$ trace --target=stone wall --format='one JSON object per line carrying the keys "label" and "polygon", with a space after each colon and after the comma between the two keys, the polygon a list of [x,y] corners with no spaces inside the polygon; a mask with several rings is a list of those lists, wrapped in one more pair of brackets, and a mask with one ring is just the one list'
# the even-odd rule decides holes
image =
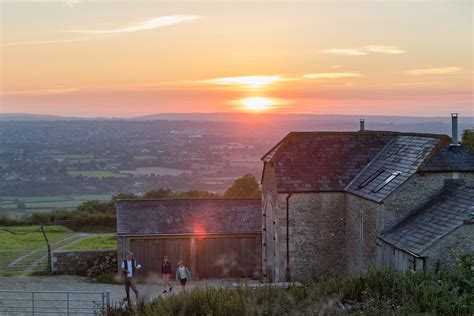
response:
{"label": "stone wall", "polygon": [[114,273],[117,272],[117,250],[58,250],[53,252],[53,271],[61,273],[91,277],[94,277],[106,272],[110,272]]}
{"label": "stone wall", "polygon": [[347,268],[346,272],[351,275],[356,275],[370,267],[376,265],[376,258],[377,254],[376,243],[376,237],[379,236],[381,225],[381,215],[383,212],[384,205],[348,193],[346,196],[346,204],[347,208],[346,215],[346,238],[347,260]]}
{"label": "stone wall", "polygon": [[[290,269],[293,280],[304,281],[310,278],[318,278],[333,274],[340,274],[346,272],[346,241],[345,236],[346,216],[345,193],[339,192],[328,192],[326,193],[304,193],[292,194],[289,200],[289,216],[290,234],[289,238],[290,252]],[[279,251],[282,255],[279,262],[284,273],[286,266],[286,226],[281,224],[279,232],[281,242]],[[282,224],[286,221],[286,210],[280,216]],[[286,197],[281,194],[282,198],[286,201]]]}
{"label": "stone wall", "polygon": [[458,256],[464,253],[474,254],[474,224],[470,223],[466,223],[437,241],[426,250],[423,254],[428,256],[427,264],[430,269],[432,269],[436,266],[437,262],[451,264],[455,263]]}

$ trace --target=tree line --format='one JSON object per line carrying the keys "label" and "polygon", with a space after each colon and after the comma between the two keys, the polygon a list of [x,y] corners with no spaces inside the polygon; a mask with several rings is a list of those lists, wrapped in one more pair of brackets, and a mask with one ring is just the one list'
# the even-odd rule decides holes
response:
{"label": "tree line", "polygon": [[123,199],[149,199],[172,198],[178,199],[195,198],[232,198],[236,197],[247,198],[257,198],[261,196],[261,192],[259,184],[254,176],[250,174],[246,174],[238,179],[227,189],[223,195],[211,192],[200,190],[191,190],[183,192],[174,192],[168,188],[160,188],[147,192],[143,195],[139,195],[132,193],[121,193],[116,195],[109,201],[99,201],[97,200],[87,201],[78,206],[75,210],[60,210],[49,212],[36,212],[23,219],[12,219],[4,218],[0,219],[0,225],[10,226],[25,225],[53,225],[57,224],[65,226],[75,231],[102,232],[114,232],[116,229],[116,200]]}

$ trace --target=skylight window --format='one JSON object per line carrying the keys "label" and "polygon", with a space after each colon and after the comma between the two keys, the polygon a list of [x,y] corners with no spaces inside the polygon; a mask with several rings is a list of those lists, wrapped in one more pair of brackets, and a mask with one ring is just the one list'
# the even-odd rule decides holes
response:
{"label": "skylight window", "polygon": [[365,180],[358,186],[358,189],[362,189],[375,179],[385,171],[384,169],[379,169],[376,171]]}
{"label": "skylight window", "polygon": [[389,183],[398,176],[398,175],[402,173],[400,171],[396,171],[396,172],[391,173],[391,175],[389,176],[380,184],[373,190],[371,191],[374,193],[378,192]]}

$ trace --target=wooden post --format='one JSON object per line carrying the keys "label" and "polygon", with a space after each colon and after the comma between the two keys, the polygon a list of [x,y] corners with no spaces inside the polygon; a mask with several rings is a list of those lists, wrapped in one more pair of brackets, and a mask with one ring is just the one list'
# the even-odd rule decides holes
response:
{"label": "wooden post", "polygon": [[40,226],[44,238],[47,245],[48,254],[47,265],[47,270],[50,274],[52,271],[52,264],[51,251],[51,247],[48,239],[45,232],[43,225]]}

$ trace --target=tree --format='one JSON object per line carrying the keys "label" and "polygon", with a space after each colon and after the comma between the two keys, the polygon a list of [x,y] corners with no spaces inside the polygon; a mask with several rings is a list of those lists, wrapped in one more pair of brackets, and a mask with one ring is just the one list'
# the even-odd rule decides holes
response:
{"label": "tree", "polygon": [[218,198],[220,197],[218,194],[202,190],[189,190],[189,191],[177,193],[174,195],[179,198]]}
{"label": "tree", "polygon": [[465,130],[463,131],[462,140],[462,144],[464,145],[472,151],[474,152],[474,130],[470,129],[472,130]]}
{"label": "tree", "polygon": [[168,188],[158,188],[160,189],[153,190],[145,193],[143,196],[144,199],[151,199],[166,198],[170,198],[174,197],[173,194],[172,190]]}
{"label": "tree", "polygon": [[223,197],[248,197],[246,198],[255,197],[261,197],[261,192],[259,184],[256,179],[252,174],[245,174],[244,176],[234,181],[233,185],[226,190]]}

